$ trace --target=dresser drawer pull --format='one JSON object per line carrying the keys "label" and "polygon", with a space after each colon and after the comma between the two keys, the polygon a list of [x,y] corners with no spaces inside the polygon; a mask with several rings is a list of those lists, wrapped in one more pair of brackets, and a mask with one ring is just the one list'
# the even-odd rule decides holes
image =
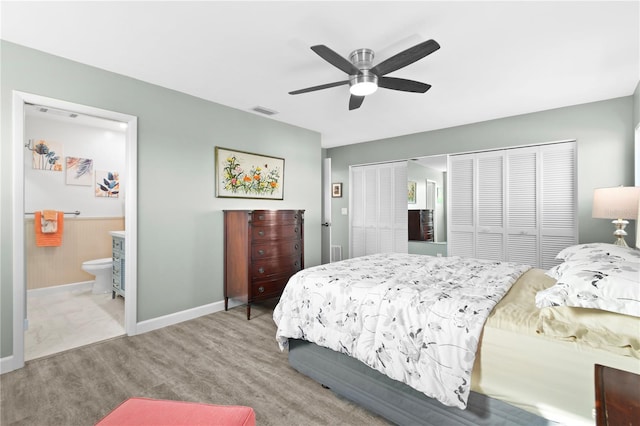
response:
{"label": "dresser drawer pull", "polygon": [[258,288],[258,292],[260,293],[264,293],[265,289],[263,286],[261,286]]}
{"label": "dresser drawer pull", "polygon": [[264,268],[262,267],[261,266],[258,270],[259,273],[262,274],[265,272]]}
{"label": "dresser drawer pull", "polygon": [[262,230],[261,230],[257,233],[261,236],[264,236],[265,234],[266,233]]}
{"label": "dresser drawer pull", "polygon": [[299,250],[299,245],[297,244],[295,244],[294,248],[296,249],[294,250]]}
{"label": "dresser drawer pull", "polygon": [[259,255],[264,255],[264,253],[265,253],[263,249],[259,249],[258,252]]}
{"label": "dresser drawer pull", "polygon": [[298,231],[298,228],[296,228],[298,227],[294,228],[294,233],[296,233],[297,235]]}
{"label": "dresser drawer pull", "polygon": [[298,267],[299,265],[299,261],[295,261],[294,266]]}
{"label": "dresser drawer pull", "polygon": [[260,221],[261,219],[261,221],[265,219],[264,215],[259,215],[258,217]]}

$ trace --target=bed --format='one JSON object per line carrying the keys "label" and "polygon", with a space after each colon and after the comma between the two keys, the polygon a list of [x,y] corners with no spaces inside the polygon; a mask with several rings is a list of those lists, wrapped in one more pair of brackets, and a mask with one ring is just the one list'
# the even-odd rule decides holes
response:
{"label": "bed", "polygon": [[[289,362],[295,369],[397,424],[540,425],[551,424],[594,425],[594,364],[601,364],[640,374],[640,302],[638,278],[639,253],[628,248],[622,255],[607,245],[579,245],[560,253],[563,263],[549,272],[521,265],[450,257],[446,258],[401,254],[379,254],[308,268],[292,277],[274,311],[274,320],[278,326],[276,337],[281,349],[289,349]],[[623,298],[610,292],[607,279],[622,283]],[[586,290],[574,281],[592,273],[595,267],[598,280],[587,277]],[[607,299],[615,305],[614,310],[629,309],[623,313],[608,311]],[[445,341],[434,339],[437,334],[445,335]]]}

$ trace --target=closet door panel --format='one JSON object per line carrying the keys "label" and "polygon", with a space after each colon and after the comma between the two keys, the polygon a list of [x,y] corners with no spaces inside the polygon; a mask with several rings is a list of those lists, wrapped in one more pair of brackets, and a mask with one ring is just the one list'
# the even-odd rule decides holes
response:
{"label": "closet door panel", "polygon": [[504,151],[498,151],[486,153],[476,154],[476,184],[476,242],[475,250],[477,258],[500,261],[505,259],[504,220]]}
{"label": "closet door panel", "polygon": [[506,186],[507,222],[507,251],[506,260],[508,261],[536,266],[540,264],[539,257],[538,216],[539,212],[538,205],[539,198],[538,191],[538,179],[539,147],[506,150],[507,182]]}
{"label": "closet door panel", "polygon": [[540,168],[541,172],[540,234],[542,251],[541,268],[548,269],[560,263],[555,257],[559,251],[568,246],[577,244],[577,214],[576,153],[575,142],[550,145],[541,147],[541,163]]}
{"label": "closet door panel", "polygon": [[350,257],[355,257],[384,252],[408,252],[407,187],[407,162],[402,162],[351,167],[351,187],[350,194],[351,198],[350,239]]}
{"label": "closet door panel", "polygon": [[448,253],[452,256],[475,257],[475,211],[474,207],[475,163],[473,155],[463,156],[449,156],[448,167],[449,193],[447,214],[448,218],[447,231]]}

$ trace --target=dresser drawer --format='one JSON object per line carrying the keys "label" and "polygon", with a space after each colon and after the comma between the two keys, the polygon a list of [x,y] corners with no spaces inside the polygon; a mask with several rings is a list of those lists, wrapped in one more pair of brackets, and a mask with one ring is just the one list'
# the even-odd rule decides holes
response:
{"label": "dresser drawer", "polygon": [[252,260],[256,261],[257,260],[278,257],[290,257],[295,256],[300,257],[302,249],[302,241],[295,239],[291,240],[285,241],[280,241],[264,244],[256,244],[252,245],[251,250]]}
{"label": "dresser drawer", "polygon": [[279,211],[267,210],[256,210],[252,212],[252,222],[255,226],[259,226],[269,224],[277,224],[281,225],[290,224],[297,224],[302,222],[302,214],[300,211],[292,210]]}
{"label": "dresser drawer", "polygon": [[276,226],[252,226],[252,241],[256,242],[280,239],[301,239],[301,223],[300,225]]}
{"label": "dresser drawer", "polygon": [[279,296],[288,282],[290,276],[286,275],[287,276],[273,277],[272,279],[266,280],[255,281],[251,286],[251,298],[254,300],[267,299],[275,296]]}
{"label": "dresser drawer", "polygon": [[293,256],[295,257],[269,259],[253,262],[251,266],[251,276],[253,280],[266,278],[278,275],[284,275],[288,274],[291,275],[302,269],[301,258]]}

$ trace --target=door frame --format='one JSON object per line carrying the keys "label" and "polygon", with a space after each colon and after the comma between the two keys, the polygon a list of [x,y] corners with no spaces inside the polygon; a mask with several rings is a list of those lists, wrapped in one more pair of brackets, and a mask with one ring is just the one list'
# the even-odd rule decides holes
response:
{"label": "door frame", "polygon": [[331,257],[332,243],[331,239],[332,213],[332,189],[331,162],[331,158],[323,158],[322,177],[322,191],[323,195],[322,206],[323,211],[322,218],[322,223],[321,238],[322,244],[321,263],[324,264],[332,262]]}
{"label": "door frame", "polygon": [[25,271],[24,204],[24,166],[25,144],[25,104],[37,104],[126,123],[125,166],[127,179],[124,183],[125,193],[125,219],[126,227],[125,250],[125,260],[127,267],[125,271],[125,333],[130,336],[137,334],[137,190],[137,117],[130,115],[18,91],[13,91],[12,111],[13,115],[12,129],[13,171],[12,199],[13,211],[13,356],[12,370],[24,367],[24,336],[26,328],[26,275]]}

